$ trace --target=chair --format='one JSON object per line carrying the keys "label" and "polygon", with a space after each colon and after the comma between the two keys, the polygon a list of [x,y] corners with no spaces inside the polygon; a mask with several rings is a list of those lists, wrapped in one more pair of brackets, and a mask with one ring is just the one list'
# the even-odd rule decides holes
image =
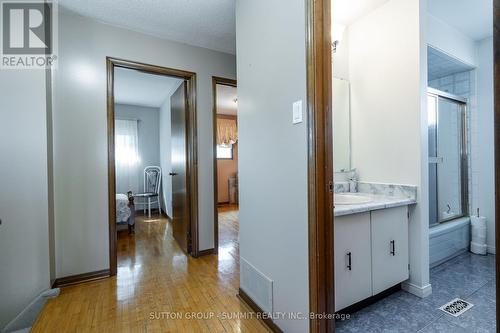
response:
{"label": "chair", "polygon": [[148,214],[148,218],[151,218],[151,205],[157,203],[159,211],[161,217],[161,207],[160,200],[161,196],[160,192],[161,184],[161,168],[157,166],[147,166],[144,170],[144,192],[140,193],[134,194],[134,198],[140,199],[140,201],[134,203],[137,205],[144,205],[144,216],[146,213],[146,204],[147,206]]}

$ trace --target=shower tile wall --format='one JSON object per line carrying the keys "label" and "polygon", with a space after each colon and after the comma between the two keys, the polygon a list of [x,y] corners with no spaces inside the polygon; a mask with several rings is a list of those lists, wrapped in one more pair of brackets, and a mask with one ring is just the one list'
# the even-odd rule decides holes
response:
{"label": "shower tile wall", "polygon": [[429,81],[429,86],[436,89],[468,99],[467,122],[468,126],[467,130],[468,134],[467,137],[468,157],[468,169],[469,179],[468,183],[469,191],[469,205],[468,209],[470,214],[474,214],[477,206],[477,198],[478,188],[477,177],[478,171],[475,167],[477,158],[475,153],[478,141],[473,138],[477,138],[477,100],[476,77],[476,70],[463,72],[450,75]]}

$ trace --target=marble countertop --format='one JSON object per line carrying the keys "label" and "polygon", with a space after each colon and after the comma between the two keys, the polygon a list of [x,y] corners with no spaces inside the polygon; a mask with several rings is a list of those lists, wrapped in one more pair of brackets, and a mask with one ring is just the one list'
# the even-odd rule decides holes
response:
{"label": "marble countertop", "polygon": [[368,197],[372,199],[372,201],[368,203],[347,205],[335,205],[334,212],[334,216],[341,216],[365,212],[382,209],[403,206],[407,205],[416,204],[416,199],[413,197],[404,197],[367,193],[345,193],[351,195],[360,195]]}

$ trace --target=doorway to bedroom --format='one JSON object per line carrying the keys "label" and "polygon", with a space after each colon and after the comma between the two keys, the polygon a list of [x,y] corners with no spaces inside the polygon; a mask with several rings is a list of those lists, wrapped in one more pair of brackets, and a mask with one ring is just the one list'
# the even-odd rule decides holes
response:
{"label": "doorway to bedroom", "polygon": [[196,183],[192,176],[196,173],[193,160],[195,124],[194,89],[195,74],[171,69],[121,60],[108,58],[108,149],[109,159],[110,263],[112,275],[133,272],[135,267],[162,257],[166,250],[171,255],[189,254],[195,256],[196,244],[193,235],[196,219]]}
{"label": "doorway to bedroom", "polygon": [[214,163],[214,197],[215,245],[214,250],[222,259],[228,255],[239,258],[239,192],[238,169],[238,122],[237,118],[238,104],[236,80],[213,77],[212,81],[214,101],[213,110],[214,131],[213,135]]}

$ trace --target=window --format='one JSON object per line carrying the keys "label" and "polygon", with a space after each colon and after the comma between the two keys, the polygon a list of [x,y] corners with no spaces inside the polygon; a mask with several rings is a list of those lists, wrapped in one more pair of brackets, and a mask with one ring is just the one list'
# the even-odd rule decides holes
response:
{"label": "window", "polygon": [[217,159],[233,159],[233,146],[231,145],[217,145]]}
{"label": "window", "polygon": [[136,166],[140,160],[138,152],[138,130],[137,121],[133,120],[129,120],[115,119],[115,155],[116,165],[119,167],[126,167],[130,168]]}
{"label": "window", "polygon": [[131,120],[115,119],[115,171],[116,187],[117,193],[126,193],[129,191],[137,192],[139,189],[139,179],[138,175],[141,171],[139,169],[140,158],[138,148],[138,124],[136,120]]}

